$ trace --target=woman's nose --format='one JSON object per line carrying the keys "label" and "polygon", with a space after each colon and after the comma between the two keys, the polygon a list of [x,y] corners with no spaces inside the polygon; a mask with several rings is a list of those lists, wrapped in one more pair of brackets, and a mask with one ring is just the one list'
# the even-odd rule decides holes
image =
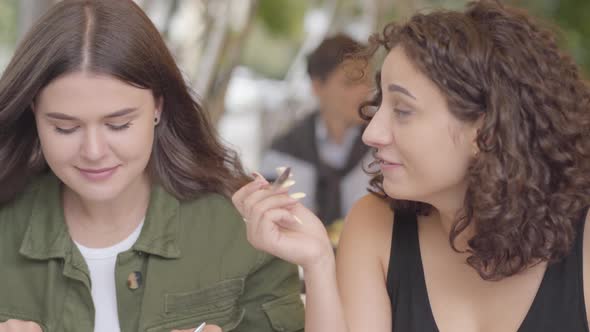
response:
{"label": "woman's nose", "polygon": [[88,128],[84,136],[84,141],[82,142],[81,151],[82,156],[87,159],[93,161],[100,160],[106,153],[107,148],[107,144],[105,138],[101,132],[98,128]]}
{"label": "woman's nose", "polygon": [[364,143],[370,146],[375,148],[379,148],[390,144],[394,142],[393,135],[393,129],[391,125],[391,119],[389,119],[386,113],[383,109],[379,108],[373,117],[370,121],[363,134],[362,138]]}

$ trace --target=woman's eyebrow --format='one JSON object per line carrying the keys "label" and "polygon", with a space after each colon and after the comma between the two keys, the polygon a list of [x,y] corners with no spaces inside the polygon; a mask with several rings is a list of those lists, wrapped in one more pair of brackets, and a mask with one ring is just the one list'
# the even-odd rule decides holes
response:
{"label": "woman's eyebrow", "polygon": [[411,94],[407,89],[399,85],[393,83],[388,85],[388,91],[391,92],[399,92],[408,96],[412,98],[412,99],[416,99],[416,97]]}
{"label": "woman's eyebrow", "polygon": [[[45,116],[50,118],[60,120],[75,121],[80,120],[76,117],[72,116],[62,113],[56,112],[53,112],[45,114]],[[104,117],[105,119],[109,119],[123,116],[134,112],[138,110],[138,108],[134,107],[130,108],[125,108],[114,112],[109,114]]]}

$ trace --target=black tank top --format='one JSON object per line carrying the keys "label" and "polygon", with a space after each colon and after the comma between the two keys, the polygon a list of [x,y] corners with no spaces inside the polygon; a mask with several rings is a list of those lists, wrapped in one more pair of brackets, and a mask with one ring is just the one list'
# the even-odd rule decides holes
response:
{"label": "black tank top", "polygon": [[[425,281],[419,246],[417,218],[415,214],[404,211],[396,211],[387,279],[387,288],[392,308],[392,321],[393,332],[438,332],[429,302]],[[582,270],[583,264],[582,258],[583,244],[584,219],[579,224],[576,240],[571,253],[566,258],[559,262],[548,266],[533,302],[523,322],[517,332],[554,332],[558,331],[577,332],[589,332],[584,299]]]}

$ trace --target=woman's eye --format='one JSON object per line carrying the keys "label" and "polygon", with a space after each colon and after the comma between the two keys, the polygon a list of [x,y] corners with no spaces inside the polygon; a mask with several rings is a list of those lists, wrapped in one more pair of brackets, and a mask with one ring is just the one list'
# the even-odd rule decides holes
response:
{"label": "woman's eye", "polygon": [[79,126],[69,128],[65,128],[57,127],[56,125],[55,130],[56,132],[62,134],[71,134],[75,132],[79,127]]}
{"label": "woman's eye", "polygon": [[394,111],[397,116],[401,118],[406,117],[410,115],[411,115],[412,111],[395,108]]}
{"label": "woman's eye", "polygon": [[127,123],[121,125],[107,124],[107,125],[111,130],[118,131],[124,130],[129,128],[132,124],[131,122],[127,122]]}

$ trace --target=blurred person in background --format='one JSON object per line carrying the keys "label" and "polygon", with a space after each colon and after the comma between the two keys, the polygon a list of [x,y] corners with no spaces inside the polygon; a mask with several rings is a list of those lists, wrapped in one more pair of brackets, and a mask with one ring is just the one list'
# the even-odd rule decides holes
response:
{"label": "blurred person in background", "polygon": [[261,176],[235,193],[232,200],[246,219],[250,241],[256,247],[303,266],[306,275],[306,332],[421,332],[426,331],[463,332],[588,332],[590,285],[590,229],[590,153],[590,87],[582,79],[578,65],[558,48],[555,36],[525,12],[490,0],[471,2],[464,12],[440,10],[412,16],[406,23],[392,23],[372,39],[372,51],[381,46],[388,52],[381,68],[379,89],[374,100],[360,111],[369,122],[362,139],[375,150],[375,164],[380,167],[370,182],[372,193],[358,201],[348,214],[336,261],[322,222],[308,209],[283,192],[271,189]]}
{"label": "blurred person in background", "polygon": [[234,331],[302,331],[304,318],[296,266],[254,249],[248,242],[244,222],[227,197],[248,180],[235,153],[221,144],[205,110],[193,97],[161,36],[143,11],[131,0],[67,0],[58,3],[38,21],[19,46],[0,80],[0,270],[0,331],[45,332],[192,331],[206,321],[205,332]]}
{"label": "blurred person in background", "polygon": [[297,178],[292,190],[305,192],[307,196],[302,199],[302,203],[316,213],[329,229],[333,227],[333,236],[336,243],[342,219],[356,201],[364,194],[356,188],[363,187],[369,178],[363,171],[363,161],[367,161],[369,148],[360,140],[363,128],[362,120],[358,115],[358,106],[368,99],[370,91],[368,80],[358,79],[363,63],[346,56],[361,50],[364,46],[345,34],[338,34],[325,39],[307,58],[307,71],[311,80],[313,92],[319,104],[317,109],[292,127],[288,132],[273,141],[269,150],[264,153],[261,166],[261,174],[270,179],[276,177],[276,168],[288,164]]}

